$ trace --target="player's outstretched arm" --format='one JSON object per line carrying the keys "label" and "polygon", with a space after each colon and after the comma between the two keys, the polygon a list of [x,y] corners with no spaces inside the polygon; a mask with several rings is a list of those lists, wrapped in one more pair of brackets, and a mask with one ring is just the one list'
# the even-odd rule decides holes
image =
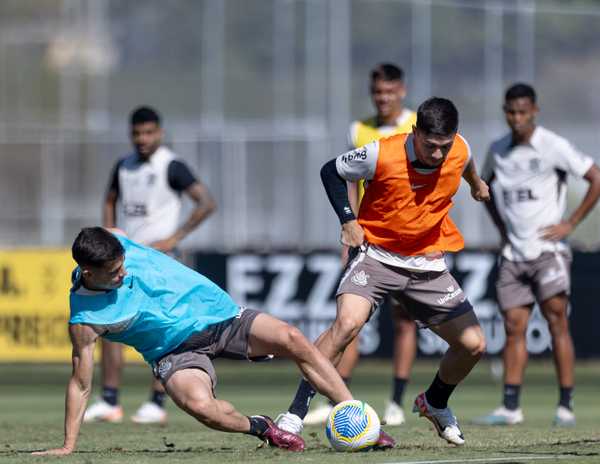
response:
{"label": "player's outstretched arm", "polygon": [[36,455],[68,455],[74,451],[85,409],[91,391],[93,370],[93,351],[97,335],[92,328],[79,324],[69,325],[69,332],[73,347],[72,356],[72,374],[67,386],[65,405],[65,435],[63,447],[32,453]]}
{"label": "player's outstretched arm", "polygon": [[567,220],[555,225],[544,228],[540,231],[543,239],[557,241],[561,240],[568,236],[587,215],[596,204],[600,196],[600,168],[594,163],[585,174],[584,178],[589,184],[588,189],[580,204]]}
{"label": "player's outstretched arm", "polygon": [[463,172],[463,177],[471,187],[471,194],[473,198],[477,201],[490,201],[490,195],[488,186],[480,177],[477,172],[473,159],[471,158],[468,162]]}

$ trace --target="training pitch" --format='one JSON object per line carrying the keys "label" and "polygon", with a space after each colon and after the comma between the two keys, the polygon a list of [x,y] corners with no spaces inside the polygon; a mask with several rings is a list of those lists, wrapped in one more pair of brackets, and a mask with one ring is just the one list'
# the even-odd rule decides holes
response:
{"label": "training pitch", "polygon": [[[467,441],[465,447],[455,448],[436,436],[429,422],[409,412],[409,406],[418,392],[427,387],[436,369],[436,362],[418,361],[405,398],[406,425],[385,428],[399,443],[392,451],[344,454],[331,451],[322,426],[306,427],[304,434],[308,450],[297,454],[274,449],[258,448],[259,442],[255,437],[211,431],[180,411],[171,402],[167,405],[170,423],[166,426],[141,426],[130,423],[128,418],[147,395],[150,378],[149,368],[139,365],[127,366],[121,395],[127,418],[122,424],[89,424],[83,425],[77,452],[65,458],[31,457],[30,451],[62,445],[63,431],[64,391],[71,367],[64,365],[3,365],[0,383],[0,462],[12,463],[62,461],[72,463],[174,463],[180,462],[215,463],[289,462],[306,463],[481,463],[600,463],[600,401],[599,382],[600,362],[578,363],[577,370],[576,404],[577,426],[567,429],[553,427],[552,422],[557,400],[557,391],[552,364],[547,361],[531,361],[521,398],[526,423],[508,428],[469,425],[470,420],[495,408],[500,402],[500,383],[492,378],[488,362],[482,361],[466,382],[455,391],[450,404],[459,420]],[[244,414],[264,413],[274,417],[286,408],[294,392],[298,377],[294,367],[286,362],[252,365],[242,362],[216,361],[219,382],[216,392],[219,397],[233,402]],[[381,415],[391,387],[391,362],[362,360],[350,386],[356,398],[368,401]],[[96,382],[93,395],[99,391]]]}

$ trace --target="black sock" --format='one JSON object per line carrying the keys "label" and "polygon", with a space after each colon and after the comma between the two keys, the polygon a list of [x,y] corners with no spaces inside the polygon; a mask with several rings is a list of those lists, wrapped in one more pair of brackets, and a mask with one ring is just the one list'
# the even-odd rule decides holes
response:
{"label": "black sock", "polygon": [[438,372],[429,388],[425,393],[426,398],[428,403],[433,407],[437,409],[443,409],[447,407],[447,403],[449,398],[456,386],[444,383],[440,378]]}
{"label": "black sock", "polygon": [[107,403],[112,406],[116,406],[118,403],[119,390],[120,389],[111,387],[103,386],[102,391],[102,399]]}
{"label": "black sock", "polygon": [[163,408],[166,396],[166,393],[162,391],[154,390],[153,389],[150,399],[151,402],[162,408]]}
{"label": "black sock", "polygon": [[573,387],[560,387],[560,393],[559,406],[562,406],[572,411],[573,409]]}
{"label": "black sock", "polygon": [[392,401],[398,405],[402,405],[404,391],[407,383],[409,379],[396,377],[394,379]]}
{"label": "black sock", "polygon": [[263,436],[267,429],[268,429],[269,425],[266,419],[262,416],[247,416],[249,420],[250,424],[250,430],[245,433],[255,436],[259,437],[259,438]]}
{"label": "black sock", "polygon": [[520,391],[521,385],[517,384],[505,384],[503,392],[503,404],[506,409],[513,411],[519,409]]}
{"label": "black sock", "polygon": [[[349,385],[351,381],[351,377],[347,378],[342,377],[342,379],[346,385],[346,386],[350,386]],[[329,404],[332,406],[335,406],[336,403],[332,400],[329,400]]]}
{"label": "black sock", "polygon": [[312,399],[316,394],[316,392],[307,380],[302,379],[299,385],[294,399],[291,405],[290,404],[289,412],[298,416],[302,419],[306,416]]}

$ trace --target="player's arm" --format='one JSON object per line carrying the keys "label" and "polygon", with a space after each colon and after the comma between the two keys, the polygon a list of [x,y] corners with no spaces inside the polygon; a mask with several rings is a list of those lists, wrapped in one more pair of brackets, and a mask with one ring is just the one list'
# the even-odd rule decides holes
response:
{"label": "player's arm", "polygon": [[65,435],[63,447],[34,453],[32,454],[66,455],[72,453],[75,449],[85,409],[92,387],[93,363],[93,354],[95,342],[98,336],[92,328],[81,324],[74,324],[69,326],[69,333],[73,347],[72,354],[72,374],[67,386],[65,405],[65,422],[64,427]]}
{"label": "player's arm", "polygon": [[600,169],[596,164],[592,164],[583,177],[589,184],[587,192],[579,205],[567,220],[555,225],[550,226],[542,229],[542,238],[548,240],[558,241],[568,236],[587,215],[596,204],[600,196]]}
{"label": "player's arm", "polygon": [[178,229],[169,238],[152,243],[151,246],[162,251],[170,251],[185,237],[195,229],[211,214],[216,210],[216,203],[207,187],[202,183],[192,174],[187,165],[180,161],[173,161],[169,166],[169,172],[168,174],[170,187],[177,191],[182,192],[192,200],[195,206],[188,217]]}
{"label": "player's arm", "polygon": [[469,185],[471,189],[471,194],[473,198],[477,201],[489,201],[490,197],[489,189],[487,183],[480,178],[477,172],[473,158],[471,157],[467,163],[465,167],[462,175],[465,180]]}
{"label": "player's arm", "polygon": [[116,206],[119,195],[119,187],[118,172],[120,163],[117,163],[114,168],[111,177],[104,199],[102,210],[102,225],[106,228],[112,228],[116,226]]}
{"label": "player's arm", "polygon": [[[492,189],[490,189],[490,201],[485,202],[484,205],[501,238],[502,245],[508,241],[508,235],[504,221],[502,220],[498,210],[496,204]],[[492,177],[485,179],[490,187],[494,181],[494,176],[490,176]]]}
{"label": "player's arm", "polygon": [[343,154],[325,164],[321,170],[321,178],[329,200],[342,226],[341,243],[353,247],[360,246],[364,241],[364,231],[357,221],[349,199],[347,181],[355,182],[361,179],[372,179],[376,168],[379,146],[377,141]]}

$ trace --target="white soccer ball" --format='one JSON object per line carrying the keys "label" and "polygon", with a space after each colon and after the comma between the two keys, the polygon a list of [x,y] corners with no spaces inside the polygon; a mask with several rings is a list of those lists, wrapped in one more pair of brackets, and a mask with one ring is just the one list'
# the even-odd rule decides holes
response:
{"label": "white soccer ball", "polygon": [[364,402],[357,400],[349,400],[337,404],[332,410],[328,418],[326,425],[326,434],[333,448],[338,451],[348,451],[350,452],[367,450],[377,443],[380,432],[380,421],[378,416],[374,409]]}

